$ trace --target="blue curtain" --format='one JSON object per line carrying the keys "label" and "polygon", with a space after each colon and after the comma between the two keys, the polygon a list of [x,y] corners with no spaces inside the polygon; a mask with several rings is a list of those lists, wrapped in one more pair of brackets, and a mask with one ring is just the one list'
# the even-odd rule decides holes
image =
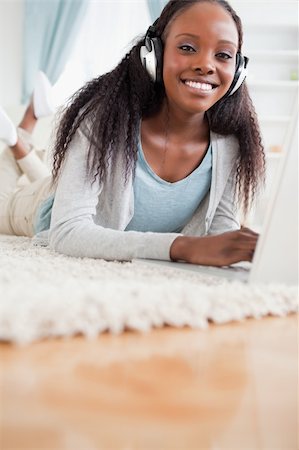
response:
{"label": "blue curtain", "polygon": [[154,22],[159,16],[162,10],[168,1],[169,0],[147,0],[149,10],[152,22]]}
{"label": "blue curtain", "polygon": [[52,84],[57,81],[65,65],[79,29],[88,7],[89,0],[25,0],[24,5],[24,30],[23,53],[23,72],[22,103],[27,102],[33,90],[37,71],[41,70],[45,72]]}

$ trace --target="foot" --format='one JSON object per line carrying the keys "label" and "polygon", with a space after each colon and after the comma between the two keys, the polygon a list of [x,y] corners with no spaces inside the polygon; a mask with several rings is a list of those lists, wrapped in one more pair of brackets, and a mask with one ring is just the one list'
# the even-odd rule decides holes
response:
{"label": "foot", "polygon": [[0,139],[2,139],[9,147],[16,145],[18,139],[17,134],[16,128],[13,123],[2,108],[0,107]]}
{"label": "foot", "polygon": [[16,160],[20,160],[26,156],[27,156],[29,152],[23,143],[20,139],[18,139],[16,144],[15,145],[10,147],[10,149],[13,155]]}
{"label": "foot", "polygon": [[39,71],[37,76],[37,80],[34,89],[32,102],[33,104],[34,114],[36,119],[52,115],[55,109],[54,104],[52,97],[52,86],[44,72]]}
{"label": "foot", "polygon": [[31,101],[27,108],[21,121],[19,125],[19,128],[21,128],[25,130],[29,133],[31,134],[32,133],[37,121],[37,120],[34,113],[34,109],[32,101]]}

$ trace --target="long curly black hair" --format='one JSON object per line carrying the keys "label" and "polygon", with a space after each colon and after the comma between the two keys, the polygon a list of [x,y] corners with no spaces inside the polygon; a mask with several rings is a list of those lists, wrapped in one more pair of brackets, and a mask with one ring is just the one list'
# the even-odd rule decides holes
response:
{"label": "long curly black hair", "polygon": [[[89,124],[89,146],[86,164],[86,175],[93,182],[98,178],[105,182],[108,165],[113,163],[117,153],[122,152],[125,160],[124,175],[125,183],[130,172],[135,170],[140,122],[141,118],[148,117],[159,111],[165,98],[164,84],[153,83],[140,61],[140,48],[144,43],[144,36],[133,47],[112,71],[90,81],[76,92],[63,112],[58,128],[53,155],[53,184],[57,181],[69,146],[79,126],[87,119]],[[257,117],[245,82],[233,95],[219,101],[209,109],[207,113],[211,130],[222,135],[235,135],[239,142],[240,151],[236,171],[236,187],[237,201],[246,213],[264,180],[265,170],[265,157]],[[172,21],[185,10],[195,3],[208,2],[219,4],[231,15],[237,27],[239,39],[239,53],[242,49],[243,35],[241,20],[231,6],[224,0],[170,0],[163,10],[155,26],[157,35],[165,42],[168,28]]]}

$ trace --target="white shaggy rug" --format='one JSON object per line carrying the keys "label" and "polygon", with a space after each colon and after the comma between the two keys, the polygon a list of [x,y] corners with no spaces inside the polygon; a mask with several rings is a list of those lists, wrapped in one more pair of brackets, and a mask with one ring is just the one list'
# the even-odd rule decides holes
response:
{"label": "white shaggy rug", "polygon": [[29,238],[0,235],[0,340],[23,344],[46,338],[82,334],[89,338],[105,331],[120,333],[127,329],[147,331],[154,327],[169,325],[176,327],[206,328],[209,322],[222,323],[253,317],[258,318],[269,315],[281,316],[298,311],[297,288],[280,285],[256,286],[248,286],[238,282],[231,282],[205,276],[201,274],[156,266],[150,267],[128,262],[122,263],[84,258],[80,259],[68,257],[54,253],[47,248],[34,247]]}

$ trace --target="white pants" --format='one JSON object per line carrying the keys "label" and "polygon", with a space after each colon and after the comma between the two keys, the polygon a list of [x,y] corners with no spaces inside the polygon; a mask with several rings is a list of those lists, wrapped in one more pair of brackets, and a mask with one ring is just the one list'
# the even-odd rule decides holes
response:
{"label": "white pants", "polygon": [[[0,233],[3,234],[26,236],[32,237],[34,234],[34,224],[37,211],[42,201],[48,197],[51,191],[51,180],[50,171],[42,159],[43,152],[35,150],[32,143],[31,135],[22,129],[18,129],[18,134],[29,153],[23,158],[16,161],[10,149],[6,148],[0,155]],[[26,184],[18,187],[18,183],[20,178],[24,173],[28,180]]]}

